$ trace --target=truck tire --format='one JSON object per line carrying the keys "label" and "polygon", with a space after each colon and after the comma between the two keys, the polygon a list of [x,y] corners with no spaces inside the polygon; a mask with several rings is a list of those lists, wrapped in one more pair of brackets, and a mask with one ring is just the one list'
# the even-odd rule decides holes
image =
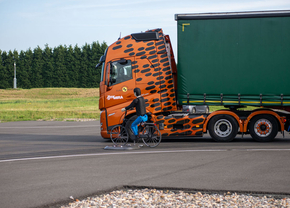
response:
{"label": "truck tire", "polygon": [[264,142],[268,142],[273,140],[276,136],[278,132],[278,124],[276,120],[273,116],[267,115],[259,115],[257,116],[256,116],[250,120],[249,129],[250,134],[255,141]]}
{"label": "truck tire", "polygon": [[238,124],[236,120],[231,116],[227,115],[218,115],[216,116],[215,116],[210,120],[208,128],[210,136],[216,141],[219,142],[228,142],[233,140],[237,134],[238,130]]}

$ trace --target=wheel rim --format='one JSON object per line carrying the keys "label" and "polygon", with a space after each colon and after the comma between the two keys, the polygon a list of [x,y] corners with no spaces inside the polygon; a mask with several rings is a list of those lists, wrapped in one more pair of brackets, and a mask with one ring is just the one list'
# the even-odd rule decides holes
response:
{"label": "wheel rim", "polygon": [[254,130],[257,135],[261,137],[266,137],[270,135],[272,131],[273,127],[271,122],[269,120],[265,119],[259,119],[254,125]]}
{"label": "wheel rim", "polygon": [[147,138],[142,138],[143,142],[148,146],[150,147],[154,147],[158,146],[161,140],[160,130],[159,132],[156,128],[147,126],[142,132],[142,135],[147,135]]}
{"label": "wheel rim", "polygon": [[115,144],[126,144],[128,139],[128,134],[125,128],[120,126],[118,126],[112,129],[110,134],[111,138],[111,141]]}
{"label": "wheel rim", "polygon": [[229,136],[232,132],[232,124],[227,120],[225,119],[221,119],[217,121],[214,126],[214,131],[217,136],[221,137],[225,137]]}

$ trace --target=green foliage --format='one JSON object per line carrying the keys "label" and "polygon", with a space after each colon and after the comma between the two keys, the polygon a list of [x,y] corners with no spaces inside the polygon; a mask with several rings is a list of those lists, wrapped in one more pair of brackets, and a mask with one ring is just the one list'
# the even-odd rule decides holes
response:
{"label": "green foliage", "polygon": [[[9,56],[5,50],[1,55],[2,57],[2,65],[3,63],[2,69],[0,73],[0,88],[5,88],[12,87],[14,86],[10,84],[12,84],[13,76],[11,78],[11,83],[8,82],[9,72],[9,67],[10,65],[12,70],[13,68],[13,61],[12,57]],[[12,51],[8,52],[11,53],[11,52]]]}
{"label": "green foliage", "polygon": [[5,72],[3,63],[5,63],[1,60],[3,60],[2,58],[3,54],[2,56],[2,52],[0,49],[0,81],[1,79],[0,84],[0,88],[2,88],[2,89],[6,87],[4,82],[3,81],[5,78]]}
{"label": "green foliage", "polygon": [[68,80],[67,87],[73,87],[78,86],[76,75],[76,73],[79,73],[74,69],[76,68],[75,66],[74,49],[70,45],[67,49],[67,53],[65,55],[66,64]]}
{"label": "green foliage", "polygon": [[32,79],[31,83],[33,84],[32,87],[37,88],[43,87],[43,76],[42,78],[43,70],[43,64],[42,49],[38,46],[33,50],[33,54],[32,71]]}
{"label": "green foliage", "polygon": [[44,87],[53,87],[53,73],[54,69],[53,64],[54,66],[54,60],[53,56],[52,49],[48,47],[48,44],[46,44],[43,53],[43,71]]}
{"label": "green foliage", "polygon": [[63,46],[61,45],[52,49],[46,44],[44,49],[41,49],[38,45],[33,51],[29,48],[28,50],[18,53],[16,50],[7,52],[0,50],[0,89],[13,88],[14,68],[14,62],[16,63],[17,69],[17,87],[25,89],[48,87],[71,87],[84,88],[99,87],[101,68],[95,69],[95,67],[101,57],[104,53],[107,47],[107,43],[94,42],[90,45],[86,43],[81,49],[77,44],[75,47],[69,46]]}

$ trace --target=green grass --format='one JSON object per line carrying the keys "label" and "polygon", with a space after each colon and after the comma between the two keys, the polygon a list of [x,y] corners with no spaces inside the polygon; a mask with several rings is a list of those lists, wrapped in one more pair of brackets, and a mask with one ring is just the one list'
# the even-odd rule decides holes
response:
{"label": "green grass", "polygon": [[[209,106],[210,112],[216,111],[219,110],[229,110],[229,108],[225,108],[224,106]],[[239,110],[250,111],[260,108],[261,107],[256,107],[248,106],[244,108],[240,108]]]}
{"label": "green grass", "polygon": [[0,121],[3,122],[18,121],[41,120],[57,120],[61,121],[65,120],[92,119],[99,119],[99,111],[98,107],[99,97],[99,89],[90,89],[68,88],[45,88],[41,89],[28,89],[30,90],[18,89],[0,90]]}

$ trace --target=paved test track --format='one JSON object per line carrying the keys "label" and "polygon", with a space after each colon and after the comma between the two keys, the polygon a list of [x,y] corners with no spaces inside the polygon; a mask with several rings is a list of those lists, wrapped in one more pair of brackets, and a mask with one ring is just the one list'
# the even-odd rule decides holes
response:
{"label": "paved test track", "polygon": [[147,186],[212,190],[261,192],[290,194],[290,135],[285,132],[285,140],[280,133],[274,142],[266,143],[256,143],[247,136],[243,140],[239,135],[234,142],[226,143],[215,143],[206,134],[204,138],[192,139],[164,139],[157,148],[150,148],[144,147],[138,150],[120,151],[104,150],[103,148],[111,143],[101,138],[99,134],[99,121],[91,122],[24,122],[0,123],[0,199],[1,207],[41,207],[66,200],[71,196],[75,197],[86,196],[120,186]]}

